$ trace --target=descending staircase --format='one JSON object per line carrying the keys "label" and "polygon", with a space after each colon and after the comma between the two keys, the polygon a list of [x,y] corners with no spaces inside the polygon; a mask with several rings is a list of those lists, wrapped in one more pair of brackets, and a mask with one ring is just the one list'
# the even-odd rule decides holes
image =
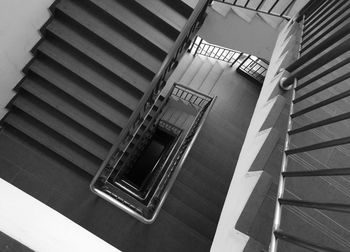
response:
{"label": "descending staircase", "polygon": [[235,71],[235,68],[231,68],[230,65],[225,62],[223,62],[200,55],[196,55],[194,58],[191,54],[186,54],[183,58],[179,67],[174,71],[173,75],[169,78],[168,83],[165,89],[169,88],[171,83],[179,83],[189,87],[205,94],[211,94],[215,86],[225,72]]}
{"label": "descending staircase", "polygon": [[33,49],[34,58],[24,67],[25,76],[16,87],[17,94],[8,105],[9,112],[2,120],[2,135],[11,132],[28,137],[31,144],[41,146],[70,162],[90,175],[94,175],[121,131],[126,125],[132,113],[137,107],[140,100],[150,86],[151,82],[184,26],[193,9],[181,1],[107,1],[93,0],[89,1],[63,0],[54,3],[51,7],[53,15],[41,30],[43,37]]}
{"label": "descending staircase", "polygon": [[214,0],[212,4],[212,8],[217,12],[225,17],[231,11],[250,24],[254,18],[260,18],[266,23],[275,29],[281,26],[283,26],[287,23],[286,19],[294,16],[298,11],[307,1],[303,0],[286,0],[282,1],[274,0],[263,0],[265,1],[257,0]]}

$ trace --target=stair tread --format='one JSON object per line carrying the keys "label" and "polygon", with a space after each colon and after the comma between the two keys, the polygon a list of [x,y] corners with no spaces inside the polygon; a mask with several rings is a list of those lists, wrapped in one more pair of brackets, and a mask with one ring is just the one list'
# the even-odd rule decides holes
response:
{"label": "stair tread", "polygon": [[216,62],[210,72],[202,83],[202,84],[199,89],[202,92],[206,94],[209,94],[214,87],[216,83],[219,79],[224,70],[220,64]]}
{"label": "stair tread", "polygon": [[182,112],[178,119],[177,120],[176,124],[178,127],[183,129],[183,126],[186,120],[188,119],[189,115],[186,113]]}
{"label": "stair tread", "polygon": [[137,16],[131,11],[116,1],[110,0],[88,0],[97,6],[102,9],[107,13],[126,25],[139,34],[146,38],[150,41],[155,44],[164,51],[168,53],[172,47],[174,41],[158,30],[151,25],[144,22],[141,17]]}
{"label": "stair tread", "polygon": [[147,75],[141,72],[143,69],[137,69],[135,64],[132,67],[129,59],[122,59],[120,55],[115,55],[115,53],[108,50],[104,47],[98,46],[95,44],[99,43],[91,36],[89,36],[76,29],[73,30],[73,25],[68,26],[56,19],[51,22],[51,24],[46,28],[51,32],[64,41],[102,66],[107,69],[139,90],[145,92],[150,84],[155,73],[148,73]]}
{"label": "stair tread", "polygon": [[[144,2],[150,2],[148,1],[137,0],[131,1],[127,1],[119,0],[119,2],[125,6],[127,8],[133,11],[133,13],[141,17],[146,22],[156,28],[161,32],[174,41],[176,40],[181,31],[181,29],[179,29],[170,22],[169,22],[160,15],[160,13],[156,12],[153,11],[153,8],[149,8],[148,4],[144,5]],[[170,9],[169,6],[168,9]]]}
{"label": "stair tread", "polygon": [[201,195],[194,191],[186,185],[179,181],[176,181],[173,186],[170,193],[176,198],[197,211],[212,221],[212,222],[217,223],[218,220],[221,212],[221,209],[216,206],[201,196]]}
{"label": "stair tread", "polygon": [[151,71],[155,73],[158,71],[162,63],[163,62],[147,50],[148,48],[143,47],[135,38],[133,38],[120,28],[108,19],[101,19],[98,15],[99,13],[83,6],[77,5],[70,1],[68,2],[62,2],[56,6],[58,9],[77,22],[83,27],[121,51],[131,57]]}
{"label": "stair tread", "polygon": [[193,89],[198,90],[201,85],[207,76],[210,72],[210,71],[213,67],[213,66],[209,60],[204,60],[203,64],[202,65],[198,71],[189,85],[189,87]]}
{"label": "stair tread", "polygon": [[83,103],[97,112],[121,128],[125,126],[128,120],[128,114],[126,114],[126,111],[121,110],[119,111],[113,108],[114,104],[110,104],[107,99],[100,99],[86,89],[85,90],[77,85],[75,83],[71,78],[69,78],[61,72],[62,73],[57,72],[47,64],[38,60],[36,60],[31,66],[31,70],[52,84],[66,93],[70,94],[73,97]]}
{"label": "stair tread", "polygon": [[219,174],[215,173],[215,170],[207,169],[209,168],[200,163],[194,158],[190,156],[188,156],[184,164],[183,169],[185,169],[188,174],[191,174],[201,180],[205,182],[210,187],[218,189],[222,194],[226,194],[229,186],[230,180],[230,178],[220,176]]}
{"label": "stair tread", "polygon": [[168,213],[183,223],[187,226],[193,229],[206,238],[212,240],[215,233],[216,227],[215,223],[211,221],[200,213],[193,209],[176,198],[171,194],[169,194],[162,208]]}
{"label": "stair tread", "polygon": [[192,8],[183,1],[181,0],[161,0],[166,3],[167,3],[167,5],[171,6],[174,10],[178,11],[181,15],[187,18],[189,18],[192,12],[193,12],[193,8]]}
{"label": "stair tread", "polygon": [[141,96],[141,92],[131,89],[132,85],[105,72],[99,73],[101,69],[97,66],[87,64],[79,59],[79,55],[77,55],[73,52],[67,53],[65,48],[61,48],[58,44],[54,45],[49,41],[45,41],[38,49],[45,55],[49,58],[62,66],[71,72],[113,98],[126,106],[130,108],[136,107]]}
{"label": "stair tread", "polygon": [[21,94],[14,100],[13,105],[20,109],[24,112],[36,119],[59,134],[67,138],[81,147],[98,158],[102,160],[105,158],[108,153],[110,146],[107,145],[98,138],[89,132],[81,126],[50,108],[49,106],[45,106],[45,103],[41,102],[33,97],[28,96],[30,95]]}
{"label": "stair tread", "polygon": [[18,114],[12,111],[5,119],[6,123],[10,124],[13,127],[22,132],[44,146],[51,150],[82,169],[91,175],[95,175],[100,165],[100,161],[95,158],[87,153],[83,150],[56,134],[48,128],[42,125],[28,116],[22,114]]}
{"label": "stair tread", "polygon": [[185,26],[186,22],[187,21],[185,17],[181,15],[181,14],[170,7],[160,0],[146,0],[148,1],[140,0],[136,0],[137,2],[159,17],[160,18],[169,23],[178,30],[181,31],[184,26]]}
{"label": "stair tread", "polygon": [[189,173],[184,169],[182,169],[177,179],[190,188],[194,191],[201,195],[205,198],[210,202],[211,202],[218,207],[221,208],[226,196],[226,195],[214,188],[208,187],[206,183],[202,180],[198,179],[195,175]]}
{"label": "stair tread", "polygon": [[67,116],[76,121],[110,143],[113,144],[117,138],[121,128],[118,128],[111,122],[104,118],[101,115],[82,104],[81,101],[76,100],[63,92],[52,87],[48,83],[38,84],[41,83],[32,79],[26,78],[21,87],[35,96],[56,109]]}
{"label": "stair tread", "polygon": [[203,62],[200,57],[195,57],[195,58],[191,63],[179,81],[179,83],[185,85],[185,86],[189,86],[189,85],[197,72],[200,68],[202,66]]}

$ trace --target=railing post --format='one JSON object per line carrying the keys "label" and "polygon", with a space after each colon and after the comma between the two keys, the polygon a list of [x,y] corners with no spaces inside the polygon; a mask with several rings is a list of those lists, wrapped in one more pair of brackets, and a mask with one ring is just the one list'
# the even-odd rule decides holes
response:
{"label": "railing post", "polygon": [[[233,66],[239,59],[243,54],[243,52],[241,52],[237,58],[238,59],[235,59],[232,63],[230,67],[234,67]],[[230,58],[230,60],[231,60],[231,59]]]}
{"label": "railing post", "polygon": [[[195,51],[193,56],[195,56],[197,53],[201,44],[202,44],[203,39],[201,38],[200,37],[200,41]],[[196,42],[195,40],[194,43]]]}
{"label": "railing post", "polygon": [[196,41],[198,37],[198,36],[197,34],[193,40],[192,44],[191,45],[188,49],[187,52],[191,52]]}
{"label": "railing post", "polygon": [[[240,65],[239,64],[238,69],[242,67],[246,61],[250,58],[251,55],[249,54],[246,58],[246,59],[242,61]],[[240,56],[241,56],[241,55],[240,54]]]}

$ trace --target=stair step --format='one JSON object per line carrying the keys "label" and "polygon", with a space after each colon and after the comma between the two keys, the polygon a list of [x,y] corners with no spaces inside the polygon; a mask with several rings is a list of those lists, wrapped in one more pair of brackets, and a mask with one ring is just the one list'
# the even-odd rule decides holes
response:
{"label": "stair step", "polygon": [[186,119],[182,125],[182,127],[184,130],[188,130],[190,128],[194,121],[195,117],[193,115],[189,115]]}
{"label": "stair step", "polygon": [[173,9],[161,0],[150,0],[146,1],[142,0],[135,0],[140,4],[141,4],[150,11],[157,15],[165,21],[169,23],[178,30],[181,31],[182,29],[185,25],[187,21],[187,19],[178,12],[177,11]]}
{"label": "stair step", "polygon": [[15,111],[15,109],[12,109],[11,113],[5,118],[5,122],[47,148],[62,157],[71,162],[85,171],[89,174],[95,175],[101,163],[101,161],[63,137],[33,118],[26,114],[20,111]]}
{"label": "stair step", "polygon": [[191,8],[194,9],[198,3],[200,1],[198,0],[180,0],[184,3],[182,4],[185,4]]}
{"label": "stair step", "polygon": [[208,60],[204,60],[203,64],[202,65],[198,71],[189,85],[189,87],[195,90],[198,90],[207,76],[210,72],[213,67],[212,63]]}
{"label": "stair step", "polygon": [[186,4],[186,3],[181,0],[161,0],[164,2],[168,5],[170,6],[177,11],[186,18],[189,18],[193,11],[193,8],[192,8]]}
{"label": "stair step", "polygon": [[45,60],[36,60],[31,67],[31,71],[32,71],[66,93],[83,103],[108,119],[116,125],[121,128],[125,126],[132,111],[124,109],[113,100],[109,99],[105,96],[100,93],[95,91],[84,87],[84,82],[81,82],[80,79],[76,78],[57,66],[50,64],[50,62]]}
{"label": "stair step", "polygon": [[113,144],[116,140],[122,128],[116,126],[97,112],[84,105],[81,100],[77,100],[51,85],[43,80],[31,75],[32,76],[27,76],[26,80],[22,84],[21,88],[25,90],[35,96],[62,113],[74,120],[111,144]]}
{"label": "stair step", "polygon": [[157,29],[151,25],[147,23],[140,17],[124,6],[116,1],[112,0],[87,0],[92,3],[97,7],[103,10],[107,13],[112,16],[120,22],[124,24],[156,45],[165,52],[168,53],[173,45],[174,41],[161,32]]}
{"label": "stair step", "polygon": [[225,193],[221,193],[218,189],[210,187],[203,181],[199,179],[194,175],[189,173],[184,169],[182,169],[177,179],[181,182],[186,185],[194,191],[201,195],[216,206],[216,207],[221,208],[223,204],[226,197]]}
{"label": "stair step", "polygon": [[199,194],[194,191],[186,185],[180,182],[181,181],[176,181],[173,186],[170,193],[173,196],[184,203],[185,205],[189,206],[210,220],[215,223],[217,223],[220,216],[221,210],[221,209],[216,206],[203,197]]}
{"label": "stair step", "polygon": [[65,137],[81,147],[88,152],[92,154],[96,157],[102,160],[106,157],[111,146],[107,143],[101,139],[92,134],[82,126],[76,123],[64,115],[56,111],[48,106],[44,103],[27,93],[22,93],[13,101],[12,105],[39,121],[59,134]]}
{"label": "stair step", "polygon": [[215,63],[213,67],[209,73],[206,78],[203,82],[199,89],[202,93],[209,94],[214,87],[216,83],[217,82],[224,71],[223,67],[218,63]]}
{"label": "stair step", "polygon": [[152,25],[156,28],[174,41],[176,40],[182,29],[178,29],[160,15],[159,14],[158,12],[154,12],[153,8],[148,9],[149,5],[143,3],[148,2],[148,1],[137,0],[133,1],[125,1],[119,0],[121,4],[122,4],[129,9],[130,9],[137,15],[142,17],[144,21]]}
{"label": "stair step", "polygon": [[234,12],[241,18],[247,22],[249,23],[253,20],[257,13],[254,11],[244,9],[237,7],[231,7]]}
{"label": "stair step", "polygon": [[208,169],[208,168],[200,163],[194,158],[190,156],[188,156],[184,164],[183,170],[184,169],[185,169],[187,173],[193,176],[195,176],[200,180],[205,182],[208,186],[208,187],[217,189],[220,193],[225,194],[227,193],[227,189],[229,186],[230,182],[230,178],[225,177],[225,178],[221,177],[219,174],[215,173],[215,170]]}
{"label": "stair step", "polygon": [[198,71],[202,65],[203,64],[203,60],[199,57],[195,57],[195,58],[191,63],[187,69],[184,73],[179,82],[179,83],[188,87],[195,75]]}
{"label": "stair step", "polygon": [[133,108],[137,105],[138,101],[142,95],[142,90],[139,90],[128,83],[126,81],[119,78],[102,67],[92,62],[86,57],[74,51],[57,41],[54,42],[47,40],[37,48],[41,53],[62,66],[74,74],[120,102],[126,106]]}
{"label": "stair step", "polygon": [[131,58],[105,43],[103,46],[98,44],[102,41],[95,38],[78,27],[77,27],[71,23],[69,23],[56,19],[54,19],[47,28],[48,31],[81,53],[85,55],[111,72],[132,85],[140,91],[145,92],[153,78],[155,73],[151,72],[137,63]]}
{"label": "stair step", "polygon": [[162,60],[156,57],[150,48],[146,46],[134,37],[129,34],[125,29],[117,24],[112,17],[107,17],[103,19],[100,18],[101,12],[95,9],[93,9],[88,5],[78,5],[72,1],[67,2],[61,2],[57,5],[57,9],[76,22],[80,24],[80,26],[89,31],[112,46],[118,49],[141,64],[149,70],[155,73],[158,71],[162,63]]}
{"label": "stair step", "polygon": [[191,64],[194,59],[196,59],[194,56],[189,53],[185,53],[179,62],[178,66],[176,67],[174,71],[169,78],[168,82],[169,81],[174,80],[172,81],[179,84],[182,77],[185,73]]}
{"label": "stair step", "polygon": [[259,16],[269,25],[275,29],[280,25],[283,20],[279,17],[275,17],[267,14],[261,13],[259,13]]}
{"label": "stair step", "polygon": [[215,233],[216,228],[216,224],[198,212],[182,202],[176,198],[169,194],[162,208],[168,213],[176,218],[187,226],[193,229],[206,238],[212,240]]}
{"label": "stair step", "polygon": [[178,119],[177,120],[176,124],[178,127],[183,129],[183,126],[189,116],[187,113],[182,112]]}
{"label": "stair step", "polygon": [[167,121],[169,121],[174,111],[175,110],[170,107],[167,107],[165,112],[164,113],[162,117],[162,120]]}
{"label": "stair step", "polygon": [[[287,234],[304,239],[317,244],[322,247],[330,247],[335,249],[335,251],[348,251],[350,247],[349,234],[347,231],[349,227],[346,223],[334,221],[332,217],[332,212],[328,211],[318,211],[314,209],[309,209],[300,207],[282,206],[281,219],[280,228]],[[336,213],[337,215],[347,222],[348,218],[347,214]],[[285,250],[289,252],[293,250]]]}
{"label": "stair step", "polygon": [[181,115],[181,111],[180,111],[176,109],[174,109],[172,115],[169,120],[170,123],[174,125],[178,126],[177,123],[177,121]]}

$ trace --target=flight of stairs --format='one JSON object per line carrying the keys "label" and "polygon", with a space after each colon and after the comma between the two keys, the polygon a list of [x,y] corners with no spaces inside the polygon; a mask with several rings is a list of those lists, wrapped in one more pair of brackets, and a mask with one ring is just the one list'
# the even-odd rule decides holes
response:
{"label": "flight of stairs", "polygon": [[167,107],[165,107],[164,112],[164,113],[161,118],[162,120],[166,121],[175,126],[186,131],[189,129],[194,120],[194,119],[198,112],[196,107],[195,107],[190,103],[186,103],[182,100],[181,99],[177,99],[174,97],[170,97]]}
{"label": "flight of stairs", "polygon": [[[236,5],[244,7],[248,1],[248,3],[246,7],[250,8],[255,9],[259,7],[259,10],[267,12],[274,4],[277,0],[266,0],[262,2],[261,0],[240,0],[236,1],[232,0],[223,1],[228,4],[224,4],[219,1],[213,1],[212,7],[216,12],[225,17],[231,11],[250,24],[254,18],[260,18],[266,23],[275,29],[282,27],[287,23],[283,18],[272,16],[264,13],[260,13],[251,10],[233,6],[229,4],[235,3]],[[299,9],[301,4],[308,2],[304,0],[296,0],[289,9],[284,15],[292,17]],[[273,8],[273,12],[278,14],[282,12],[288,5],[290,1],[283,0],[285,1],[279,1]]]}
{"label": "flight of stairs", "polygon": [[41,30],[43,37],[32,50],[34,56],[24,69],[25,76],[16,87],[17,94],[7,106],[9,111],[2,121],[2,136],[9,132],[27,137],[30,144],[45,147],[47,152],[52,152],[93,176],[96,172],[123,128],[127,125],[130,116],[137,107],[140,100],[149,87],[152,80],[185,24],[193,9],[180,0],[175,1],[161,0],[144,1],[102,0],[58,0],[51,6],[52,16]]}
{"label": "flight of stairs", "polygon": [[181,84],[205,94],[211,94],[215,86],[225,71],[235,71],[235,68],[230,67],[228,63],[213,59],[200,55],[196,55],[194,58],[192,54],[187,53],[182,59],[181,62],[174,72],[170,77],[164,90],[169,90],[173,83],[177,83]]}
{"label": "flight of stairs", "polygon": [[[350,112],[349,83],[350,73],[350,52],[346,51],[326,64],[298,80],[293,103],[289,149],[290,150],[337,139],[349,137],[350,121],[348,114],[339,121],[334,121],[327,124],[294,134],[300,128]],[[321,247],[323,251],[350,251],[350,222],[348,210],[344,212],[303,207],[295,205],[281,204],[281,219],[279,228],[283,233]],[[349,175],[331,175],[325,176],[317,175],[307,176],[299,177],[285,177],[285,186],[283,199],[332,204],[350,204]],[[349,26],[350,5],[348,1],[324,1],[316,10],[315,14],[305,18],[303,33],[301,57],[305,56],[309,52],[341,29]],[[350,144],[341,144],[336,146],[326,147],[311,151],[305,151],[298,153],[287,153],[288,161],[285,172],[310,172],[322,170],[331,171],[337,168],[348,168],[350,157]],[[306,249],[279,238],[277,245],[277,252],[304,252]],[[330,44],[306,64],[314,65],[317,59],[349,38],[349,28],[347,31],[346,36],[334,44]],[[308,111],[304,110],[323,103],[321,107]],[[341,99],[335,100],[340,94],[345,94]],[[332,102],[327,105],[327,100],[333,98]]]}

